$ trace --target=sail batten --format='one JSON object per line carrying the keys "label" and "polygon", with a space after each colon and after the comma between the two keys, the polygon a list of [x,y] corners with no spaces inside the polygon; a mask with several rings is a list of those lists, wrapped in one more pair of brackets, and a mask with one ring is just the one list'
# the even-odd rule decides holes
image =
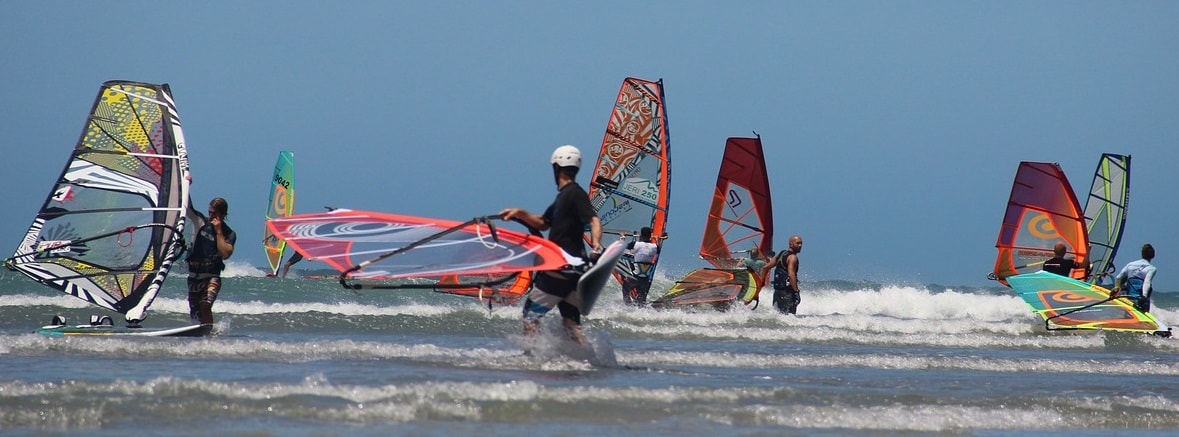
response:
{"label": "sail batten", "polygon": [[101,307],[124,314],[130,323],[141,321],[175,261],[183,250],[184,212],[188,205],[188,177],[187,154],[178,115],[169,86],[125,81],[110,81],[102,85],[79,138],[66,165],[18,248],[6,264],[36,281]]}

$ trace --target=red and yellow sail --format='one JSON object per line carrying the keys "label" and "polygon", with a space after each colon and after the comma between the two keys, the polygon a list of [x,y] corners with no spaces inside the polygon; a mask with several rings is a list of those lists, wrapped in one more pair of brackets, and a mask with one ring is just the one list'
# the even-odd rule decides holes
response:
{"label": "red and yellow sail", "polygon": [[[994,269],[994,278],[1007,285],[1006,277],[1041,270],[1043,262],[1053,257],[1053,248],[1056,243],[1062,242],[1077,263],[1087,262],[1088,249],[1089,245],[1084,215],[1076,196],[1064,173],[1056,163],[1021,162],[1018,168],[996,245],[998,254]],[[1078,268],[1070,276],[1084,280],[1085,272]]]}

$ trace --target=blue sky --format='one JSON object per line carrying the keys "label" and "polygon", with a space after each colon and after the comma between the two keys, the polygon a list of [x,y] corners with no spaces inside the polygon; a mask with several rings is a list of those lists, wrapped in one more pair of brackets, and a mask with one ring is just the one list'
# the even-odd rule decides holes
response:
{"label": "blue sky", "polygon": [[1142,242],[1156,245],[1160,289],[1179,290],[1179,233],[1175,232],[1179,122],[1179,2],[1004,1],[624,2],[497,1],[351,2],[254,1],[166,2],[9,2],[0,18],[0,56],[4,62],[0,132],[4,132],[0,179],[7,188],[0,214],[0,233],[14,249],[64,164],[101,82],[119,79],[171,84],[184,126],[194,175],[193,198],[199,205],[218,195],[230,201],[230,223],[239,234],[236,258],[264,264],[261,241],[268,182],[278,150],[296,152],[297,212],[315,212],[327,205],[457,219],[492,213],[510,205],[542,210],[555,194],[546,160],[553,147],[567,143],[579,146],[593,162],[617,91],[625,76],[665,80],[672,154],[672,195],[663,267],[676,274],[704,264],[695,257],[724,139],[757,132],[763,136],[774,198],[778,248],[791,233],[803,234],[802,279],[863,279],[883,282],[985,285],[996,255],[994,244],[1018,161],[1058,161],[1082,196],[1102,151],[1134,155],[1130,214],[1118,265],[1135,259]]}

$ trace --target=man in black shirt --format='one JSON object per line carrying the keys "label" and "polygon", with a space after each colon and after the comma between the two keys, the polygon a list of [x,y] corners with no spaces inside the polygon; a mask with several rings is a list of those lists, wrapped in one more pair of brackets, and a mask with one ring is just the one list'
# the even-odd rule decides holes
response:
{"label": "man in black shirt", "polygon": [[[575,179],[581,164],[581,153],[575,146],[565,145],[555,149],[551,159],[558,195],[551,205],[540,216],[520,208],[508,208],[499,213],[504,220],[518,219],[539,230],[549,230],[548,239],[558,245],[569,255],[588,260],[583,237],[586,226],[590,227],[590,241],[594,254],[601,254],[601,223],[594,210],[584,189],[576,183]],[[525,335],[534,335],[538,330],[540,318],[554,307],[558,308],[562,316],[564,325],[571,339],[578,343],[585,343],[580,324],[580,310],[575,292],[580,275],[558,271],[540,272],[536,277],[533,289],[528,295],[523,307],[524,331]]]}
{"label": "man in black shirt", "polygon": [[1076,262],[1074,259],[1068,259],[1064,258],[1067,248],[1065,244],[1059,242],[1054,245],[1054,257],[1044,262],[1041,270],[1067,277],[1071,277],[1072,269],[1086,269],[1086,277],[1088,277],[1089,266],[1085,264]]}
{"label": "man in black shirt", "polygon": [[207,217],[194,209],[190,203],[187,215],[195,230],[193,243],[187,259],[189,274],[188,280],[190,315],[193,319],[203,325],[212,325],[213,319],[211,308],[216,299],[221,287],[220,273],[225,267],[224,261],[233,254],[237,234],[224,222],[229,208],[225,199],[217,197],[210,202]]}

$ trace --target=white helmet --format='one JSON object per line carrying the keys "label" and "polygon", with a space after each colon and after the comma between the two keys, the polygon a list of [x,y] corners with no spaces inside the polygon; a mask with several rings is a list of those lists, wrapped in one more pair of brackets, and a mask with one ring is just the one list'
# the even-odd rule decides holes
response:
{"label": "white helmet", "polygon": [[562,145],[553,152],[551,159],[551,163],[561,167],[571,167],[580,168],[581,164],[581,152],[575,146],[569,145]]}

